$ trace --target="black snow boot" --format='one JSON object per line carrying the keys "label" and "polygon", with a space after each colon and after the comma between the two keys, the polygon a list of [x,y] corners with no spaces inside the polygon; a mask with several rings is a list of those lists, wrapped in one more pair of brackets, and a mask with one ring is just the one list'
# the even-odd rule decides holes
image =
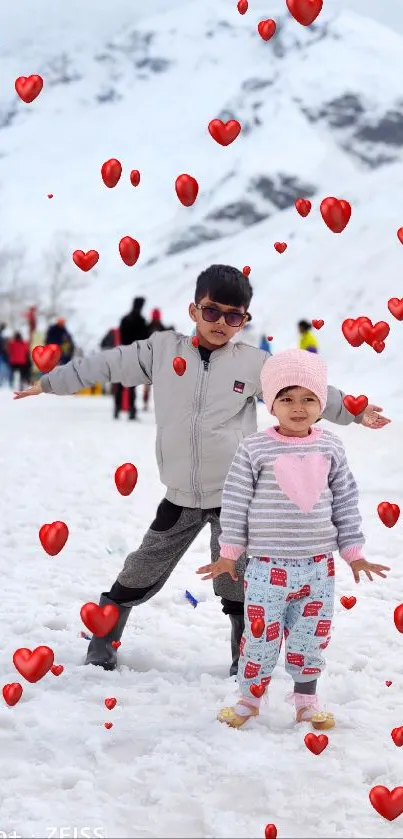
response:
{"label": "black snow boot", "polygon": [[232,662],[230,670],[230,677],[238,674],[238,665],[240,654],[240,644],[244,629],[244,615],[230,614],[231,628],[231,642]]}
{"label": "black snow boot", "polygon": [[93,636],[88,648],[85,664],[91,664],[102,667],[106,670],[114,670],[117,665],[117,650],[112,645],[112,641],[120,641],[128,618],[131,611],[131,607],[121,605],[110,599],[103,593],[101,596],[99,606],[111,605],[115,605],[119,610],[120,615],[117,623],[113,629],[106,635],[102,637]]}

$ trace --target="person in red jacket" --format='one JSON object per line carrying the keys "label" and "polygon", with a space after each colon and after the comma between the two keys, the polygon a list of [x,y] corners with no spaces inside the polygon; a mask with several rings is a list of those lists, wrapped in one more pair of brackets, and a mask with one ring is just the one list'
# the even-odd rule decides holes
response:
{"label": "person in red jacket", "polygon": [[21,333],[16,332],[8,344],[8,350],[9,362],[11,369],[11,386],[13,386],[15,376],[18,372],[20,379],[20,384],[21,390],[24,389],[24,386],[29,384],[29,370],[30,366],[29,347],[29,343],[23,340]]}

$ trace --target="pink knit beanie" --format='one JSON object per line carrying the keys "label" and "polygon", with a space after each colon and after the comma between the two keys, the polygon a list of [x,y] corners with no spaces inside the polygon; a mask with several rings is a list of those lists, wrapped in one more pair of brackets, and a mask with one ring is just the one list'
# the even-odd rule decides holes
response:
{"label": "pink knit beanie", "polygon": [[264,402],[271,413],[274,400],[278,392],[285,387],[299,386],[310,390],[319,398],[322,413],[325,409],[327,401],[327,367],[323,359],[318,355],[305,350],[295,349],[289,349],[270,357],[263,366],[261,373],[261,380]]}

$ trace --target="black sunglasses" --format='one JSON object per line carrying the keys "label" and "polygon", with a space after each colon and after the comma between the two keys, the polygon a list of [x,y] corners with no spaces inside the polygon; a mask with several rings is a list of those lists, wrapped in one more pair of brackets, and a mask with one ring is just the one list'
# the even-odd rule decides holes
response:
{"label": "black sunglasses", "polygon": [[239,327],[245,319],[251,320],[251,317],[249,313],[232,312],[223,312],[222,310],[215,307],[201,304],[195,304],[196,308],[201,310],[203,320],[212,323],[217,322],[223,315],[227,325],[231,327]]}

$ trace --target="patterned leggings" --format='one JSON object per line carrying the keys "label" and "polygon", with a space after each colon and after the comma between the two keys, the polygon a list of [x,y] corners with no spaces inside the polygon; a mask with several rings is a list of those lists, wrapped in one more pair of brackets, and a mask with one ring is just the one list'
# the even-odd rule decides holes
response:
{"label": "patterned leggings", "polygon": [[[332,553],[301,560],[279,560],[266,557],[251,557],[245,575],[245,633],[241,641],[238,675],[238,685],[242,696],[250,697],[250,685],[258,683],[267,686],[279,657],[283,636],[285,640],[285,669],[298,684],[315,681],[326,666],[322,651],[326,648],[330,640],[330,632],[334,606],[334,559]],[[257,626],[252,622],[259,618],[264,620],[264,630],[258,638],[252,633],[252,629],[261,631],[263,624]]]}

